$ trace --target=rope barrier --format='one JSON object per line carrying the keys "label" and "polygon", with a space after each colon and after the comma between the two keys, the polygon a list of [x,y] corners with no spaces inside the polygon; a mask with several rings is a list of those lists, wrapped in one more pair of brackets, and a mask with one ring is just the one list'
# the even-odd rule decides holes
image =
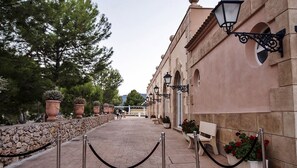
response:
{"label": "rope barrier", "polygon": [[94,155],[103,163],[107,166],[111,168],[117,168],[113,166],[108,163],[99,156],[94,149],[90,143],[88,143],[89,146]]}
{"label": "rope barrier", "polygon": [[[160,143],[160,142],[159,140],[151,152],[142,160],[136,164],[132,166],[128,167],[129,168],[134,168],[140,165],[148,159],[154,152],[157,148]],[[111,165],[111,164],[108,163],[99,156],[90,143],[88,143],[89,146],[94,155],[103,163],[107,166],[111,168],[116,168],[116,167]]]}
{"label": "rope barrier", "polygon": [[201,141],[198,140],[200,145],[209,158],[213,161],[218,165],[222,167],[228,168],[232,168],[239,165],[240,164],[249,156],[255,146],[258,139],[258,134],[257,134],[255,139],[253,143],[251,148],[244,157],[235,164],[233,165],[224,165],[215,160],[208,152],[205,148]]}
{"label": "rope barrier", "polygon": [[160,143],[160,141],[158,142],[157,143],[149,155],[146,155],[148,156],[143,159],[143,160],[136,164],[132,166],[128,167],[129,168],[134,168],[140,165],[148,159],[154,152]]}
{"label": "rope barrier", "polygon": [[19,154],[15,154],[5,155],[0,155],[0,157],[15,157],[24,156],[29,154],[34,153],[40,150],[44,149],[52,144],[52,142],[49,143],[39,148],[35,149],[34,150]]}

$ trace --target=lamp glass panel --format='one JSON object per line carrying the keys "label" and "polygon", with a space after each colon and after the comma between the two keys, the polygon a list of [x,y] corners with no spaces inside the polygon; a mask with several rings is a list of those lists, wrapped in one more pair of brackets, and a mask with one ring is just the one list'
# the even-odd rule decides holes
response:
{"label": "lamp glass panel", "polygon": [[225,21],[223,8],[223,4],[221,4],[215,9],[214,13],[218,22],[219,26],[222,27],[226,21]]}
{"label": "lamp glass panel", "polygon": [[164,78],[164,80],[165,84],[169,85],[171,82],[171,81],[172,76],[171,75],[167,73],[163,78]]}
{"label": "lamp glass panel", "polygon": [[225,2],[224,7],[226,22],[230,23],[234,23],[234,25],[237,21],[238,16],[241,4],[239,3],[226,3]]}
{"label": "lamp glass panel", "polygon": [[171,82],[171,78],[169,77],[165,78],[164,79],[166,84],[170,84]]}
{"label": "lamp glass panel", "polygon": [[159,92],[159,87],[155,86],[154,88],[154,92],[157,93]]}

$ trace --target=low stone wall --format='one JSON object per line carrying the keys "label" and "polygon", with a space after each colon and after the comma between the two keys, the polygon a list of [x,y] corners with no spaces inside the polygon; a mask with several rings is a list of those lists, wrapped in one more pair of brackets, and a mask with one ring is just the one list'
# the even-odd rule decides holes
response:
{"label": "low stone wall", "polygon": [[[44,146],[49,143],[53,142],[49,148],[53,147],[57,144],[54,143],[56,139],[58,131],[60,131],[62,142],[68,141],[75,137],[80,136],[84,134],[88,131],[102,124],[114,119],[114,115],[110,114],[111,115],[101,115],[97,117],[91,117],[79,119],[75,119],[58,121],[54,122],[34,123],[18,125],[0,127],[0,155],[6,155],[19,154],[34,150]],[[2,157],[0,160],[0,168],[1,166],[1,162],[4,166],[9,164],[15,160],[19,160],[15,156],[14,158],[8,157]]]}

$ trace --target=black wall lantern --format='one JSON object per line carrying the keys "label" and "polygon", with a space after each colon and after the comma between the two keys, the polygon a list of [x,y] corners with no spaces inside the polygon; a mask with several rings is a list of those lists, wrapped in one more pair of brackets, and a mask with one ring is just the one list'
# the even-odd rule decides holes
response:
{"label": "black wall lantern", "polygon": [[170,94],[160,94],[159,91],[159,87],[156,85],[155,84],[154,91],[155,92],[157,96],[165,96],[163,97],[169,99],[170,98]]}
{"label": "black wall lantern", "polygon": [[227,32],[228,35],[233,34],[237,37],[238,37],[240,42],[243,43],[247,43],[249,39],[253,39],[255,41],[267,51],[274,52],[278,51],[278,52],[282,53],[283,51],[283,46],[282,41],[285,35],[285,29],[284,29],[279,32],[275,34],[267,33],[268,34],[260,33],[256,33],[236,32],[232,32],[233,28],[233,25],[236,24],[238,17],[240,11],[241,5],[244,2],[241,0],[221,0],[218,4],[213,10],[212,12],[215,16],[219,25],[223,30]]}
{"label": "black wall lantern", "polygon": [[157,102],[161,102],[161,99],[155,99],[153,94],[151,92],[149,95],[150,97],[150,101],[151,99],[152,103],[155,103],[155,100]]}
{"label": "black wall lantern", "polygon": [[164,76],[163,79],[164,77],[164,81],[167,87],[171,87],[173,90],[176,89],[177,89],[182,92],[188,92],[189,94],[189,84],[185,85],[170,85],[172,76],[167,72]]}

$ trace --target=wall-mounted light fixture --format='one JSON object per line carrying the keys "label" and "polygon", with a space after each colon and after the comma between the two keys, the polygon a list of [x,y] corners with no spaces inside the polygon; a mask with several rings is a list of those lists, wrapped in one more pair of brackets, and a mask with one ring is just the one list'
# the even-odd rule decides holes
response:
{"label": "wall-mounted light fixture", "polygon": [[170,98],[170,94],[160,94],[159,91],[159,87],[156,85],[155,84],[154,91],[155,92],[157,96],[165,96],[163,97],[169,99]]}
{"label": "wall-mounted light fixture", "polygon": [[150,106],[150,101],[148,95],[145,100],[145,104],[148,106]]}
{"label": "wall-mounted light fixture", "polygon": [[161,102],[161,99],[155,99],[153,94],[151,92],[149,95],[150,99],[154,104],[156,100],[156,102]]}
{"label": "wall-mounted light fixture", "polygon": [[167,72],[164,76],[163,79],[164,77],[164,81],[167,87],[171,87],[173,90],[176,89],[177,89],[182,92],[188,92],[189,94],[189,84],[185,85],[170,85],[172,76]]}
{"label": "wall-mounted light fixture", "polygon": [[238,17],[240,11],[241,5],[244,2],[241,0],[221,0],[218,4],[213,10],[212,12],[215,16],[220,27],[225,31],[226,31],[228,35],[233,34],[237,37],[238,37],[240,42],[243,43],[247,43],[249,39],[253,39],[255,41],[267,51],[274,52],[278,51],[278,52],[282,53],[283,51],[283,45],[282,41],[285,35],[285,29],[282,30],[275,34],[267,33],[268,34],[262,33],[258,33],[236,32],[232,32],[233,28],[233,25],[236,24]]}

